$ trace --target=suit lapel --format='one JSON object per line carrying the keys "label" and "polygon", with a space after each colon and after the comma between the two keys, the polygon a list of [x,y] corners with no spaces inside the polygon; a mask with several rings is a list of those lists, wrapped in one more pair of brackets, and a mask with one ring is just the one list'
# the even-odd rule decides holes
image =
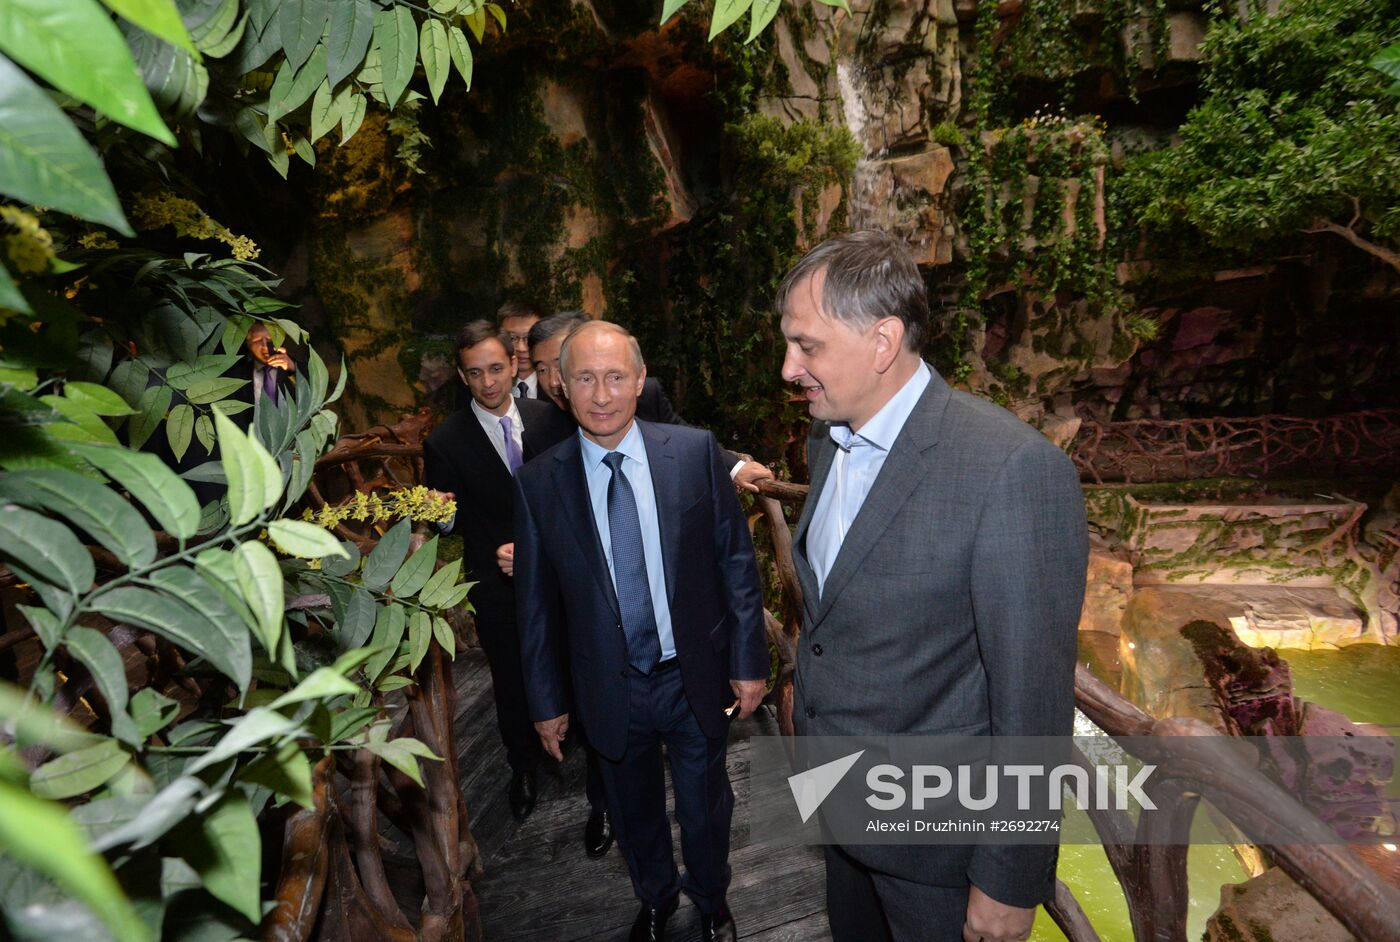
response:
{"label": "suit lapel", "polygon": [[492,488],[498,492],[503,490],[509,492],[511,488],[511,476],[505,464],[500,458],[482,426],[475,412],[468,406],[466,418],[464,435],[468,452],[475,457],[482,466],[485,474],[490,478]]}
{"label": "suit lapel", "polygon": [[949,399],[950,390],[935,371],[929,384],[905,423],[843,542],[825,582],[816,613],[814,625],[826,616],[834,602],[849,583],[866,556],[884,534],[928,469],[924,453],[937,444],[940,424]]}
{"label": "suit lapel", "polygon": [[655,498],[667,591],[668,602],[673,604],[678,577],[679,550],[681,538],[679,523],[680,501],[679,465],[671,436],[660,427],[637,421],[646,449]]}
{"label": "suit lapel", "polygon": [[576,538],[583,556],[584,565],[592,572],[617,618],[621,618],[620,609],[591,509],[591,502],[583,467],[581,449],[576,435],[568,439],[569,444],[554,452],[554,476],[557,492],[562,498],[559,503],[568,519],[568,526]]}
{"label": "suit lapel", "polygon": [[833,461],[836,447],[828,432],[829,426],[823,422],[813,430],[808,442],[809,489],[797,526],[793,544],[795,564],[803,590],[808,625],[814,625],[819,596],[816,577],[807,557],[805,539],[814,512]]}

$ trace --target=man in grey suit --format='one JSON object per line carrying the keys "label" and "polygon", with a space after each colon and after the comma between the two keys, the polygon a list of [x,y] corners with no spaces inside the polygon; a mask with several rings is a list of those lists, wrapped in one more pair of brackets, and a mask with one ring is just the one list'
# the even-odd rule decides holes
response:
{"label": "man in grey suit", "polygon": [[[925,735],[1068,736],[1072,731],[1076,627],[1085,584],[1087,534],[1082,494],[1072,462],[1036,430],[989,402],[952,389],[919,356],[928,320],[927,287],[906,248],[884,232],[865,231],[830,239],[805,256],[782,282],[777,301],[786,348],[782,377],[800,385],[814,420],[807,447],[811,487],[795,536],[796,559],[806,601],[795,679],[794,721],[800,735]],[[1028,938],[1037,906],[1053,897],[1057,846],[856,846],[826,847],[828,912],[835,941],[884,939],[995,942]]]}

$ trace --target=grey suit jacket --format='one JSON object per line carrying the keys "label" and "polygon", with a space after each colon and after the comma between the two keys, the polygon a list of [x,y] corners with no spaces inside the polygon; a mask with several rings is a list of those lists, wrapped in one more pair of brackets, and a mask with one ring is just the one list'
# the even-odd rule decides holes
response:
{"label": "grey suit jacket", "polygon": [[[1084,591],[1088,541],[1082,492],[1072,462],[1040,433],[996,405],[950,388],[936,373],[907,421],[847,535],[820,594],[805,551],[808,527],[835,453],[826,422],[814,422],[807,446],[812,488],[796,531],[795,556],[804,591],[805,615],[795,677],[794,721],[799,735],[1069,735],[1072,730],[1077,624]],[[1010,905],[1033,906],[1053,897],[1056,846],[847,846],[855,859],[876,870],[926,884],[957,887],[971,881],[990,896]]]}

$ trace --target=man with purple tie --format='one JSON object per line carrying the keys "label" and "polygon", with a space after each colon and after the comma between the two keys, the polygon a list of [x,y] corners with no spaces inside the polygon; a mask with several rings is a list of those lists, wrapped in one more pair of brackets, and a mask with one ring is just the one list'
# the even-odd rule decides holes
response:
{"label": "man with purple tie", "polygon": [[462,535],[466,579],[478,581],[469,596],[476,613],[477,632],[491,669],[498,725],[512,773],[508,792],[511,811],[521,821],[532,811],[535,801],[535,770],[542,751],[528,714],[523,684],[513,582],[496,566],[495,547],[512,540],[512,477],[526,461],[572,434],[573,423],[550,402],[512,397],[514,371],[509,339],[494,325],[480,319],[466,325],[457,336],[456,353],[459,374],[472,395],[469,402],[441,423],[425,441],[425,480],[429,487],[454,495],[458,509],[449,531]]}

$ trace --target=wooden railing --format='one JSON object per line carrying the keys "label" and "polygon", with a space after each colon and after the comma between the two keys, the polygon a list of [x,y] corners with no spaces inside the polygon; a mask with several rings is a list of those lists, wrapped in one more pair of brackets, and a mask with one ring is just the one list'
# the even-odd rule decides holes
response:
{"label": "wooden railing", "polygon": [[[1078,665],[1075,678],[1076,703],[1080,711],[1111,737],[1133,737],[1123,745],[1139,758],[1159,767],[1146,791],[1157,809],[1143,811],[1136,823],[1123,811],[1090,809],[1088,813],[1124,893],[1136,942],[1186,942],[1188,901],[1187,856],[1192,819],[1202,797],[1245,833],[1265,833],[1273,820],[1299,821],[1299,831],[1325,834],[1325,825],[1281,786],[1244,760],[1225,735],[1196,719],[1170,717],[1156,720]],[[1261,845],[1266,855],[1362,942],[1400,942],[1400,890],[1386,882],[1344,844]],[[792,555],[792,529],[783,506],[800,507],[808,488],[783,482],[762,483],[757,503],[764,519],[781,592],[777,616],[769,617],[768,634],[778,657],[777,680],[767,699],[776,707],[781,733],[792,736],[792,681],[803,606],[801,589]],[[1096,942],[1099,937],[1068,887],[1057,881],[1055,900],[1045,908],[1071,942]],[[1193,738],[1192,749],[1171,748],[1183,736]]]}

